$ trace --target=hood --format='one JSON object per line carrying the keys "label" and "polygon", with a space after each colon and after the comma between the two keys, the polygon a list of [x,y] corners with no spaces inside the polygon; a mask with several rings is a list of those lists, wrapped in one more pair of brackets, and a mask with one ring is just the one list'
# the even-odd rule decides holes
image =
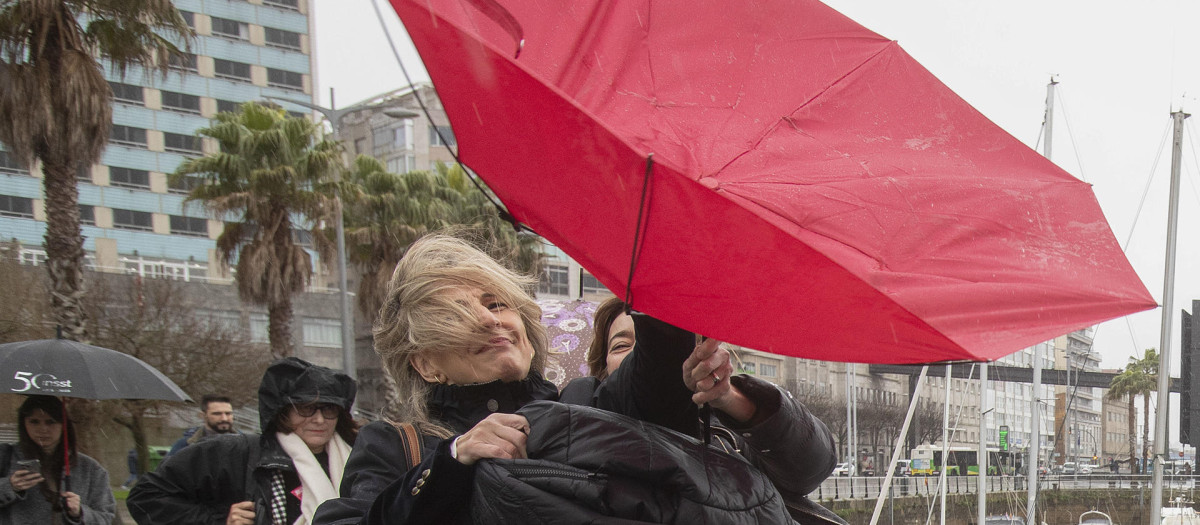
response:
{"label": "hood", "polygon": [[265,372],[258,392],[260,423],[262,431],[265,435],[279,413],[289,405],[317,402],[340,405],[348,415],[356,395],[356,383],[347,375],[291,356],[272,363]]}

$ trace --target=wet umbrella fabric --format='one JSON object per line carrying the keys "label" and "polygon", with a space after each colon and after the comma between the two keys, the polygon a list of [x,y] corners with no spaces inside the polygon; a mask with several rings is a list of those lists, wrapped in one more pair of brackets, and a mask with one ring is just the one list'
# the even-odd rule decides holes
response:
{"label": "wet umbrella fabric", "polygon": [[461,159],[487,182],[514,216],[588,268],[604,285],[654,317],[719,339],[783,355],[850,362],[903,363],[994,359],[1070,331],[1156,306],[1122,253],[1089,186],[1069,175],[990,122],[891,42],[816,1],[734,2],[391,0],[421,55],[453,127]]}
{"label": "wet umbrella fabric", "polygon": [[173,382],[159,371],[137,358],[117,351],[63,339],[47,339],[0,344],[0,392],[33,395],[48,395],[102,400],[107,399],[145,399],[175,401],[191,401],[190,397]]}

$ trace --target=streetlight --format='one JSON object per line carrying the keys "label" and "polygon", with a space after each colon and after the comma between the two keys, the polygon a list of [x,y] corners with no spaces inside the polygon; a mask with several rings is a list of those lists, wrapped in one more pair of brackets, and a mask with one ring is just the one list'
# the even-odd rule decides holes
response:
{"label": "streetlight", "polygon": [[[345,244],[342,202],[339,192],[334,194],[338,209],[336,220],[336,246],[339,277],[339,294],[341,300],[343,371],[353,379],[357,379],[354,339],[354,321],[347,285],[347,260]],[[388,106],[387,103],[376,104],[360,103],[341,109],[327,108],[302,100],[265,95],[266,99],[278,102],[285,102],[302,106],[321,113],[331,124],[335,141],[340,141],[342,120],[345,116],[358,111]],[[386,115],[395,118],[413,118],[419,116],[417,112],[397,107],[390,107],[382,112]],[[331,87],[331,107],[333,104],[333,91]]]}

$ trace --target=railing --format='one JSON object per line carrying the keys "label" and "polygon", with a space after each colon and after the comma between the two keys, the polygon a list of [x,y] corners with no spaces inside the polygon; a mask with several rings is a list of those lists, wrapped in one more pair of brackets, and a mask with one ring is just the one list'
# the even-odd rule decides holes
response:
{"label": "railing", "polygon": [[[1126,475],[1094,474],[1090,475],[1054,475],[1039,477],[1040,490],[1084,490],[1139,489],[1148,488],[1153,480],[1151,475]],[[879,496],[885,477],[852,477],[830,476],[809,496],[819,500],[856,499],[874,499]],[[939,494],[939,476],[894,477],[889,494],[896,497],[913,496],[935,496]],[[987,476],[987,493],[1007,492],[1023,492],[1028,489],[1027,478],[1023,476]],[[948,494],[977,494],[979,482],[977,476],[947,476],[946,481]],[[1165,488],[1184,490],[1197,488],[1197,475],[1166,475],[1164,479]]]}

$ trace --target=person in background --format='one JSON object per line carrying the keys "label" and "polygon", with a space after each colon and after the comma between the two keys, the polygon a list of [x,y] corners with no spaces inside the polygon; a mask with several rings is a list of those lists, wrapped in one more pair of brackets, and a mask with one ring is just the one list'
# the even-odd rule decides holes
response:
{"label": "person in background", "polygon": [[[108,525],[112,523],[115,511],[115,500],[109,486],[109,474],[92,458],[76,451],[75,425],[64,415],[63,403],[57,398],[49,396],[29,396],[18,409],[18,444],[0,444],[0,466],[3,476],[0,480],[0,524],[69,524]],[[63,478],[65,457],[70,466],[69,485]],[[64,453],[64,427],[68,442]]]}
{"label": "person in background", "polygon": [[137,524],[207,524],[248,525],[262,523],[294,525],[312,523],[314,510],[324,501],[337,496],[345,464],[357,435],[357,425],[350,415],[357,388],[350,376],[291,357],[272,363],[265,372],[257,394],[263,435],[228,434],[201,441],[166,459],[156,471],[145,474],[130,493],[126,504]]}
{"label": "person in background", "polygon": [[127,467],[129,474],[129,476],[121,486],[121,490],[127,490],[135,484],[139,475],[137,451],[136,448],[131,448],[127,454]]}
{"label": "person in background", "polygon": [[200,406],[203,422],[201,426],[190,428],[184,431],[184,435],[173,444],[166,456],[170,456],[187,446],[217,435],[232,433],[236,433],[233,427],[233,410],[230,398],[221,395],[207,394],[202,397]]}

